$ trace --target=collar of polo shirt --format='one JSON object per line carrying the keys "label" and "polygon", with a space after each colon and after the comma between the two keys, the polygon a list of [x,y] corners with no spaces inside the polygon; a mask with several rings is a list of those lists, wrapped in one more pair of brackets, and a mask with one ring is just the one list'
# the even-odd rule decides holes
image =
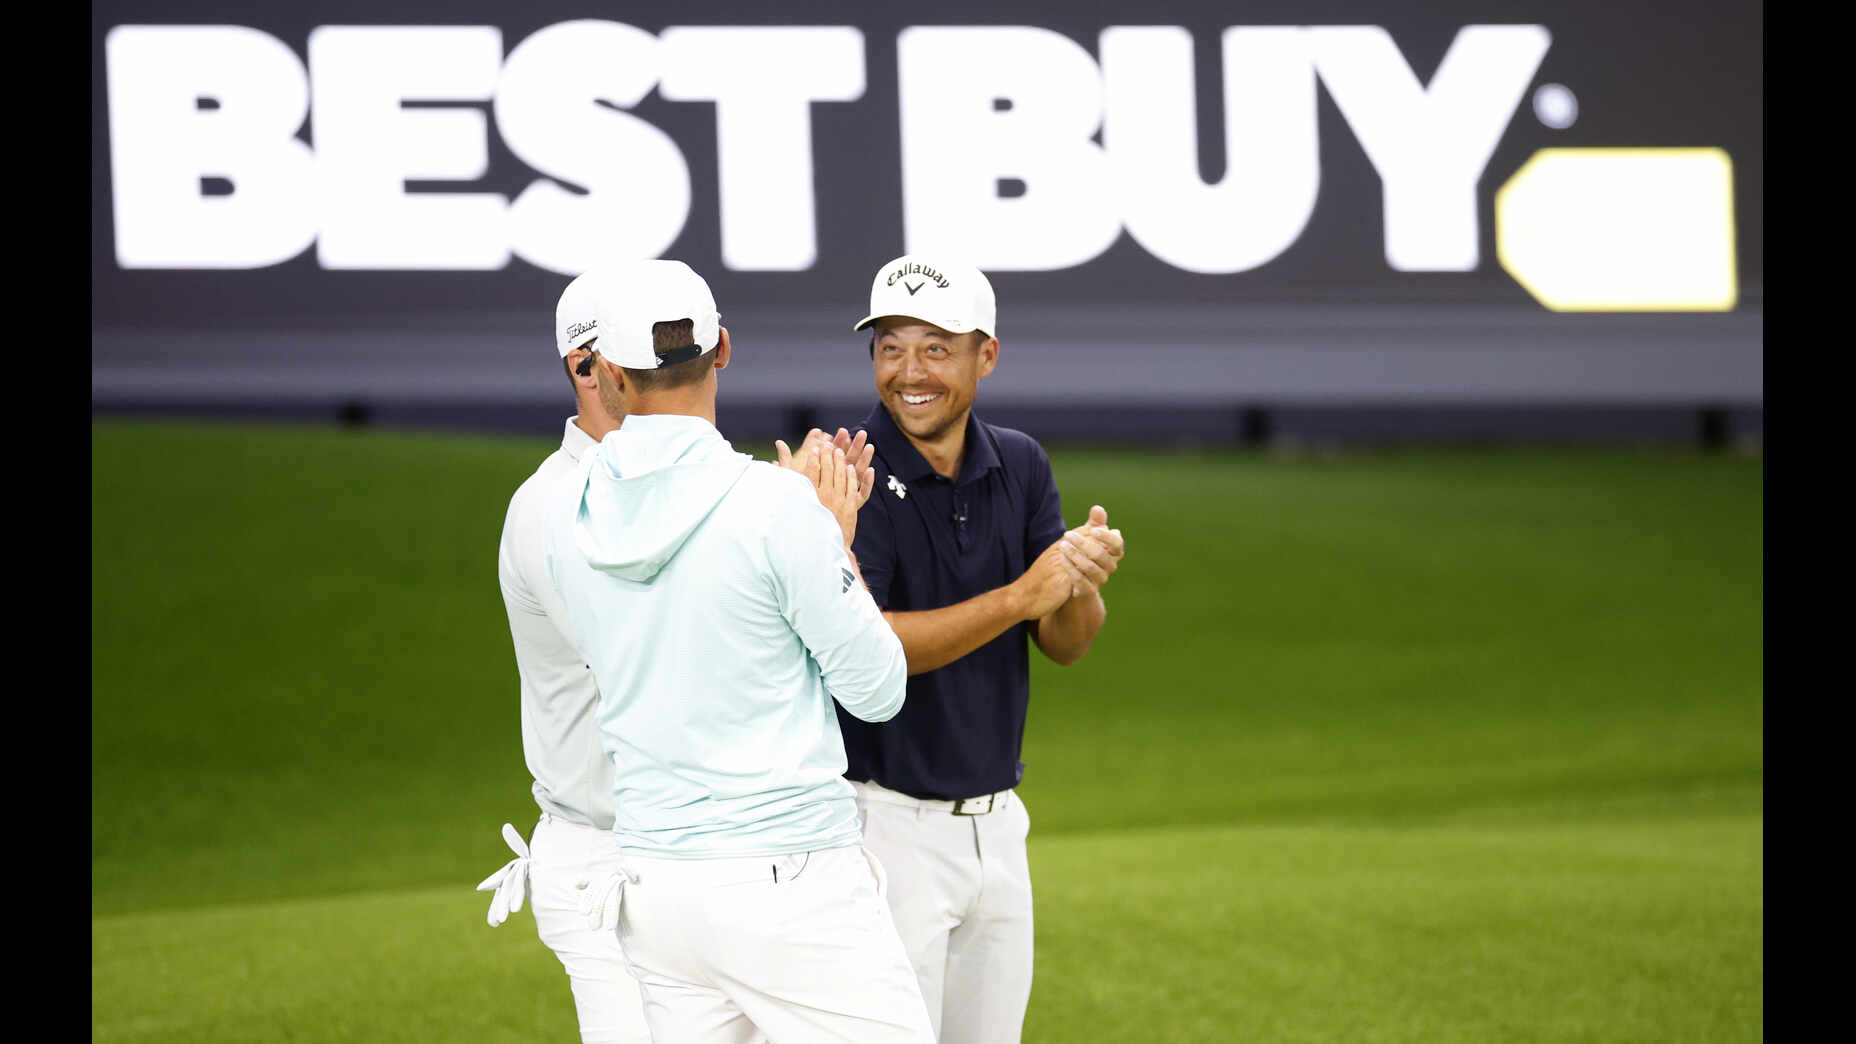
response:
{"label": "collar of polo shirt", "polygon": [[[878,404],[866,425],[870,441],[876,445],[890,473],[906,483],[938,474],[894,422],[883,405]],[[996,449],[979,424],[976,413],[970,411],[966,422],[964,451],[960,470],[954,484],[960,486],[976,480],[990,470],[1002,466]]]}

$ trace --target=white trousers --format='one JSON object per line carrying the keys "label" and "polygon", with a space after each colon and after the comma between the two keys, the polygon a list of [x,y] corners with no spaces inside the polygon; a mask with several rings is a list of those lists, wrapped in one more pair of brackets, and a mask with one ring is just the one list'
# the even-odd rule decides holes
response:
{"label": "white trousers", "polygon": [[639,985],[629,972],[617,937],[610,929],[602,930],[588,916],[588,905],[620,870],[618,841],[612,832],[542,814],[531,839],[529,873],[530,902],[540,939],[555,952],[568,975],[584,1044],[649,1044],[651,1040]]}
{"label": "white trousers", "polygon": [[1002,794],[988,813],[957,816],[947,809],[951,802],[923,802],[871,783],[853,782],[864,825],[864,842],[889,871],[888,903],[921,987],[940,1044],[1016,1044],[1020,1039],[1033,980],[1033,902],[1026,846],[1029,815],[1014,791]]}
{"label": "white trousers", "polygon": [[788,856],[705,860],[655,859],[627,853],[618,925],[626,954],[643,989],[646,1016],[656,1044],[695,1042],[797,1044],[831,1041],[849,1044],[933,1044],[928,1012],[884,901],[882,867],[854,845]]}

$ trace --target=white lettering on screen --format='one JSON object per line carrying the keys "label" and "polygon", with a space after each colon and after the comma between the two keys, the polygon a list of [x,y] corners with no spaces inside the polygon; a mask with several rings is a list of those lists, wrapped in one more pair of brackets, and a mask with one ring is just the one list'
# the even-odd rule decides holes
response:
{"label": "white lettering on screen", "polygon": [[[655,90],[668,103],[714,106],[722,263],[736,271],[806,271],[818,262],[813,106],[854,102],[867,92],[864,38],[856,27],[670,27],[659,36],[617,22],[585,19],[544,26],[504,54],[495,26],[321,26],[308,35],[308,66],[280,39],[239,26],[115,26],[105,37],[116,259],[125,268],[247,268],[278,264],[312,247],[326,269],[500,269],[512,258],[571,275],[603,256],[658,257],[680,238],[692,210],[691,170],[676,140],[632,111]],[[1191,34],[1176,26],[1110,26],[1099,35],[1099,60],[1069,36],[1033,26],[912,26],[896,40],[902,229],[868,231],[915,251],[951,247],[985,270],[1056,270],[1084,264],[1105,252],[1123,233],[1164,264],[1195,273],[1237,273],[1267,264],[1295,243],[1311,219],[1321,181],[1315,83],[1323,84],[1382,180],[1386,263],[1401,271],[1462,271],[1478,266],[1478,183],[1551,41],[1540,25],[1465,26],[1424,86],[1382,27],[1228,27],[1221,36],[1224,172],[1213,185],[1200,178]],[[511,199],[469,187],[488,173],[487,101],[509,152],[538,175]],[[407,181],[455,182],[445,191],[407,191]],[[313,147],[297,137],[307,118]]]}
{"label": "white lettering on screen", "polygon": [[685,227],[691,204],[690,174],[684,155],[668,134],[628,111],[658,86],[664,50],[655,36],[633,27],[611,21],[579,20],[544,27],[517,44],[505,62],[493,109],[500,134],[516,158],[543,174],[517,195],[510,207],[512,250],[530,264],[563,274],[580,274],[598,257],[655,258],[670,246]]}
{"label": "white lettering on screen", "polygon": [[1369,26],[1309,28],[1318,74],[1383,181],[1385,257],[1393,268],[1405,271],[1468,271],[1478,265],[1477,183],[1548,47],[1550,35],[1540,26],[1471,26],[1460,29],[1427,88],[1420,84],[1385,29]]}
{"label": "white lettering on screen", "polygon": [[308,50],[321,229],[317,243],[319,263],[329,269],[500,269],[509,259],[506,199],[497,193],[406,192],[405,181],[415,179],[468,182],[482,178],[488,168],[486,119],[481,111],[463,107],[405,108],[401,102],[489,101],[503,60],[500,30],[487,26],[322,26],[309,33]]}
{"label": "white lettering on screen", "polygon": [[[1102,82],[1095,62],[1081,46],[1059,33],[1037,27],[909,27],[897,40],[905,250],[912,252],[948,247],[983,269],[1059,269],[1083,264],[1107,250],[1122,228],[1103,148],[1092,141],[1102,117]],[[1022,182],[1022,194],[1008,198],[998,194],[1001,178]],[[993,101],[1003,98],[1011,103],[1001,111]]]}
{"label": "white lettering on screen", "polygon": [[852,27],[672,28],[662,36],[666,60],[660,92],[669,101],[714,102],[716,112],[721,250],[724,265],[734,270],[797,271],[811,268],[817,260],[814,178],[810,102],[853,102],[865,93],[863,34]]}
{"label": "white lettering on screen", "polygon": [[[286,45],[261,31],[235,26],[120,26],[112,28],[105,39],[116,259],[123,268],[256,268],[284,262],[310,247],[317,235],[314,158],[308,145],[294,137],[309,110],[309,81],[301,62]],[[210,176],[231,182],[231,194],[205,196],[201,182]],[[202,97],[217,102],[217,108],[201,109]]]}
{"label": "white lettering on screen", "polygon": [[1231,28],[1223,34],[1225,175],[1218,185],[1206,185],[1199,176],[1197,106],[1193,86],[1193,55],[1191,34],[1179,27],[1113,27],[1102,33],[1100,49],[1108,93],[1104,137],[1126,226],[1131,236],[1154,256],[1176,267],[1199,273],[1231,273],[1255,268],[1272,260],[1297,240],[1313,211],[1320,182],[1314,73],[1303,32],[1293,27]]}

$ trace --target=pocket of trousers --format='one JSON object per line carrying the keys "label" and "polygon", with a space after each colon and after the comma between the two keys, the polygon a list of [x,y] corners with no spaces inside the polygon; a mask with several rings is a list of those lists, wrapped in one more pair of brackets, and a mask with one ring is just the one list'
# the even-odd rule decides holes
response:
{"label": "pocket of trousers", "polygon": [[579,911],[588,930],[599,932],[617,931],[628,876],[621,870],[616,870],[601,878],[595,878],[591,887],[583,893]]}
{"label": "pocket of trousers", "polygon": [[887,891],[887,875],[879,859],[869,848],[860,845],[859,849],[870,868],[875,880],[877,894],[879,898],[886,901]]}

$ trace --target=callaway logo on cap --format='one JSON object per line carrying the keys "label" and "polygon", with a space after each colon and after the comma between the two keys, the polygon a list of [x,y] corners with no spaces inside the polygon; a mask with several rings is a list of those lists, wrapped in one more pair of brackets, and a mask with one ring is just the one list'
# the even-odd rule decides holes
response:
{"label": "callaway logo on cap", "polygon": [[996,300],[989,280],[976,268],[948,259],[922,254],[910,254],[894,259],[878,270],[871,287],[869,314],[852,328],[861,331],[884,316],[897,316],[915,319],[956,334],[978,331],[996,338]]}

